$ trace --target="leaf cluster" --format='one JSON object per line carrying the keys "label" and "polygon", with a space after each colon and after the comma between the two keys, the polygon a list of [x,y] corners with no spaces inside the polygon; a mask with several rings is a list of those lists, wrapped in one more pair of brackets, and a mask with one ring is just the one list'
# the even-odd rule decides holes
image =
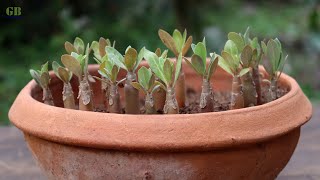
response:
{"label": "leaf cluster", "polygon": [[30,73],[32,77],[37,83],[41,88],[47,89],[49,85],[50,81],[50,78],[48,70],[48,62],[46,62],[46,63],[42,65],[40,70],[36,70],[30,69]]}
{"label": "leaf cluster", "polygon": [[187,39],[187,33],[186,29],[182,35],[181,32],[176,29],[174,31],[172,35],[172,36],[167,32],[161,29],[158,32],[158,34],[161,40],[167,48],[171,50],[177,58],[181,53],[183,57],[186,54],[190,47],[192,43],[192,36],[189,36]]}
{"label": "leaf cluster", "polygon": [[167,87],[175,87],[175,85],[179,76],[179,74],[181,70],[182,58],[182,54],[180,53],[178,57],[175,66],[174,64],[170,59],[165,57],[166,56],[160,56],[160,57],[156,54],[146,49],[145,48],[144,57],[147,61],[151,69],[160,80],[162,80]]}
{"label": "leaf cluster", "polygon": [[[283,70],[285,63],[287,59],[288,55],[286,56],[283,55],[281,42],[276,38],[274,39],[270,39],[266,45],[262,40],[261,44],[263,51],[265,60],[263,62],[266,70],[271,77],[279,78]],[[280,72],[278,76],[277,75],[278,72]]]}
{"label": "leaf cluster", "polygon": [[138,67],[143,58],[143,56],[145,48],[142,48],[138,54],[136,50],[130,46],[126,49],[124,57],[121,53],[120,53],[113,47],[107,46],[105,49],[107,53],[106,55],[109,60],[114,62],[117,66],[129,72],[134,72]]}
{"label": "leaf cluster", "polygon": [[68,69],[64,67],[63,67],[58,63],[55,61],[52,64],[52,68],[57,77],[65,83],[69,83],[72,77],[72,72]]}
{"label": "leaf cluster", "polygon": [[210,54],[210,62],[207,68],[207,64],[206,60],[207,58],[207,54],[205,38],[204,37],[203,41],[196,44],[197,45],[193,44],[191,46],[194,53],[191,58],[191,61],[187,60],[189,59],[184,58],[187,64],[191,66],[197,73],[205,78],[206,78],[209,82],[211,78],[216,69],[218,64],[219,58],[216,54]]}
{"label": "leaf cluster", "polygon": [[117,82],[117,78],[119,71],[120,68],[112,61],[106,60],[108,61],[104,61],[100,64],[99,69],[98,71],[100,75],[104,77],[108,80],[107,83],[111,84],[109,83],[116,84]]}
{"label": "leaf cluster", "polygon": [[[108,39],[106,39],[102,37],[101,36],[98,43],[98,41],[94,41],[92,42],[90,47],[93,51],[95,61],[99,64],[101,64],[103,60],[102,58],[106,55],[106,52],[105,48],[107,47],[111,47],[111,41]],[[114,40],[112,47],[114,48],[115,46],[115,42]]]}
{"label": "leaf cluster", "polygon": [[131,82],[131,85],[135,88],[142,91],[146,94],[148,93],[150,94],[158,88],[160,87],[164,89],[166,89],[164,85],[158,81],[157,82],[155,76],[152,72],[150,68],[147,68],[143,66],[138,71],[138,82]]}

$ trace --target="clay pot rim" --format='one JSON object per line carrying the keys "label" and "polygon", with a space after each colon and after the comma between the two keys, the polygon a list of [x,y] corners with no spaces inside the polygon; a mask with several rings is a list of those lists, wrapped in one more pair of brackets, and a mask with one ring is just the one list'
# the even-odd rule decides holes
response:
{"label": "clay pot rim", "polygon": [[[299,86],[295,80],[289,76],[283,73],[280,79],[290,86],[290,91],[282,97],[272,102],[263,105],[241,109],[218,112],[191,114],[159,115],[144,115],[114,114],[73,110],[50,106],[42,103],[34,99],[31,95],[31,91],[36,85],[35,81],[29,82],[21,91],[17,97],[9,112],[9,118],[13,124],[24,132],[38,137],[44,139],[60,143],[78,146],[109,149],[145,151],[151,150],[166,151],[204,151],[212,149],[218,149],[265,141],[285,134],[301,126],[311,118],[312,112],[312,105],[302,92]],[[89,69],[94,69],[98,66],[90,65]],[[260,116],[262,119],[255,119]]]}

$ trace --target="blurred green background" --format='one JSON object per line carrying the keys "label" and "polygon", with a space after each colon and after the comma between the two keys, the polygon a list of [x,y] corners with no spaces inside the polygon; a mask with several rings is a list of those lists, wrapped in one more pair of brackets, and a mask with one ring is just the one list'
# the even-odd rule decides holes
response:
{"label": "blurred green background", "polygon": [[[290,56],[285,71],[297,80],[308,97],[314,100],[320,99],[320,3],[315,0],[271,0],[267,1],[261,0],[218,0],[214,1],[196,0],[137,0],[98,0],[89,2],[81,0],[34,1],[14,0],[1,0],[0,24],[0,125],[6,125],[10,124],[7,116],[8,110],[19,92],[31,78],[29,74],[29,68],[38,68],[46,61],[60,61],[60,57],[64,52],[64,41],[72,42],[76,36],[83,38],[86,42],[90,42],[102,36],[116,41],[116,48],[122,53],[128,45],[139,49],[144,46],[151,50],[159,47],[164,48],[156,33],[160,27],[171,33],[175,28],[182,30],[186,27],[189,34],[194,35],[194,42],[199,41],[205,36],[210,50],[220,52],[224,45],[228,31],[244,32],[249,25],[254,36],[270,38],[278,37],[283,43],[286,51]],[[19,6],[22,10],[22,18],[4,18],[5,9],[10,6]]]}

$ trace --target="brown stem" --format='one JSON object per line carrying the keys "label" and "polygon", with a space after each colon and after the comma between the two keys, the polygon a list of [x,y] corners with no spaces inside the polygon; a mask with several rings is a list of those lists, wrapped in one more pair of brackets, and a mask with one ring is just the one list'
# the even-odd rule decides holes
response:
{"label": "brown stem", "polygon": [[202,90],[200,98],[200,108],[201,112],[212,112],[214,109],[214,97],[210,83],[206,78],[204,78],[202,84]]}
{"label": "brown stem", "polygon": [[63,92],[62,91],[64,106],[64,108],[72,109],[76,109],[74,95],[71,84],[68,82],[69,83],[64,83]]}
{"label": "brown stem", "polygon": [[178,104],[179,107],[181,108],[186,106],[186,95],[185,80],[185,76],[181,68],[181,71],[178,78],[177,83],[175,87],[175,91],[176,97]]}
{"label": "brown stem", "polygon": [[261,85],[260,74],[259,70],[259,66],[255,66],[254,68],[253,66],[252,72],[253,80],[255,84],[255,87],[257,95],[257,104],[260,105],[262,104],[262,100]]}
{"label": "brown stem", "polygon": [[144,113],[149,114],[155,114],[156,112],[155,106],[152,94],[151,93],[147,93],[146,95],[145,106],[146,112]]}
{"label": "brown stem", "polygon": [[271,96],[272,100],[276,100],[277,98],[277,79],[273,78],[271,80],[271,84],[270,88],[271,92]]}
{"label": "brown stem", "polygon": [[167,90],[166,95],[166,99],[164,109],[164,113],[167,114],[178,114],[179,112],[179,107],[176,99],[174,89],[173,91],[171,87],[168,87]]}
{"label": "brown stem", "polygon": [[109,86],[107,82],[106,83],[107,79],[108,78],[102,77],[101,85],[101,89],[102,93],[103,103],[105,107],[106,111],[108,109],[108,105],[109,91]]}
{"label": "brown stem", "polygon": [[48,86],[47,88],[43,88],[43,100],[45,104],[49,105],[54,106],[54,104],[52,94],[50,89],[49,88]]}
{"label": "brown stem", "polygon": [[265,79],[261,81],[262,93],[263,98],[262,99],[262,104],[267,103],[272,101],[271,88],[271,82],[269,80]]}
{"label": "brown stem", "polygon": [[[161,88],[157,88],[153,93],[152,96],[153,94],[154,103],[156,111],[160,111],[160,110],[162,111],[164,107],[166,98],[165,99],[166,95],[166,91],[165,90]],[[156,80],[162,82],[160,83],[164,83],[159,79],[157,78]]]}
{"label": "brown stem", "polygon": [[249,72],[245,74],[241,77],[242,82],[242,86],[244,102],[244,107],[256,106],[257,104],[257,94],[254,82],[252,76],[250,72]]}
{"label": "brown stem", "polygon": [[118,88],[117,84],[111,84],[110,86],[110,90],[108,106],[108,111],[111,113],[121,113],[120,94],[119,96]]}
{"label": "brown stem", "polygon": [[79,110],[88,111],[93,111],[92,90],[91,92],[91,90],[90,85],[87,79],[88,78],[83,78],[80,82],[79,89],[79,93],[78,97],[79,101]]}
{"label": "brown stem", "polygon": [[241,83],[240,78],[241,77],[235,76],[234,75],[232,85],[231,100],[230,109],[239,109],[244,107],[244,101],[243,96]]}
{"label": "brown stem", "polygon": [[126,82],[124,88],[125,102],[125,113],[128,114],[138,114],[140,113],[139,100],[139,91],[130,84],[135,81],[136,81],[136,75],[132,72],[128,72],[126,78]]}

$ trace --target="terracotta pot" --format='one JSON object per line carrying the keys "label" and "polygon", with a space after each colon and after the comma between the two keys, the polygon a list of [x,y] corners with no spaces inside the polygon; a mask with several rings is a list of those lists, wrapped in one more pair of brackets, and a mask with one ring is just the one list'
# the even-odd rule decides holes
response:
{"label": "terracotta pot", "polygon": [[[196,114],[164,115],[132,115],[110,114],[73,110],[50,106],[39,102],[42,97],[41,91],[32,80],[20,93],[9,111],[9,117],[12,123],[24,132],[26,141],[35,158],[49,179],[182,179],[260,179],[274,179],[285,166],[293,153],[300,135],[300,127],[310,119],[312,112],[312,107],[309,101],[300,89],[296,81],[283,73],[279,84],[290,89],[286,95],[270,103],[259,106],[236,110]],[[231,90],[231,77],[219,68],[212,79],[214,90]],[[201,79],[188,66],[184,67],[187,86],[199,92],[201,87]],[[56,105],[62,106],[61,94],[62,84],[51,72],[52,80],[51,87]],[[95,105],[103,104],[102,94],[94,94]],[[100,93],[100,83],[95,83],[93,87],[94,92]],[[92,64],[89,69],[92,74],[96,74],[97,66]],[[73,86],[76,92],[78,87],[73,80]],[[120,73],[122,77],[125,73]]]}

